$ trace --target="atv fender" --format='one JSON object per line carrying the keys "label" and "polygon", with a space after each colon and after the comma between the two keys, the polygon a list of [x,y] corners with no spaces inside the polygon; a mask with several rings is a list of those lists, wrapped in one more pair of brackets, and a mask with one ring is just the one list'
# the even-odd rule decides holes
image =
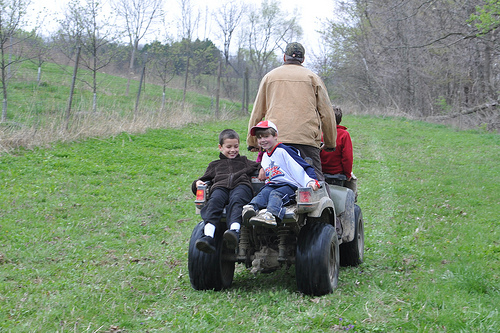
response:
{"label": "atv fender", "polygon": [[332,201],[328,196],[324,197],[319,198],[319,201],[317,206],[313,211],[308,213],[309,218],[310,217],[321,217],[324,210],[329,208],[333,210],[335,214],[335,208]]}
{"label": "atv fender", "polygon": [[334,205],[335,209],[336,216],[340,219],[342,227],[342,242],[349,242],[354,239],[355,229],[355,218],[354,211],[355,195],[353,191],[348,188],[335,185],[329,185],[330,195]]}

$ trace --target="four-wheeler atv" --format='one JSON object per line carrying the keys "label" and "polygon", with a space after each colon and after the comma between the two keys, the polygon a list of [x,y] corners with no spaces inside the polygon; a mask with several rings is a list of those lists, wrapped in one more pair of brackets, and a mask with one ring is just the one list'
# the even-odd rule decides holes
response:
{"label": "four-wheeler atv", "polygon": [[[281,267],[295,265],[297,287],[301,293],[313,295],[322,295],[330,293],[336,288],[338,281],[339,265],[348,266],[356,266],[362,262],[364,250],[364,228],[361,210],[355,202],[354,191],[342,186],[342,175],[327,176],[326,182],[321,182],[321,188],[314,192],[311,188],[298,188],[296,195],[296,203],[288,206],[285,216],[281,224],[274,228],[269,228],[244,224],[241,228],[239,247],[235,250],[228,249],[223,241],[224,223],[217,226],[215,235],[216,252],[210,255],[195,248],[195,241],[203,235],[204,222],[197,223],[191,235],[188,256],[188,266],[191,285],[195,290],[220,290],[231,286],[234,274],[235,263],[242,263],[254,273],[263,272],[271,272]],[[195,202],[197,214],[204,205],[210,193],[209,187],[198,188]],[[256,191],[264,185],[254,177],[252,181]],[[225,221],[224,213],[221,222]]]}

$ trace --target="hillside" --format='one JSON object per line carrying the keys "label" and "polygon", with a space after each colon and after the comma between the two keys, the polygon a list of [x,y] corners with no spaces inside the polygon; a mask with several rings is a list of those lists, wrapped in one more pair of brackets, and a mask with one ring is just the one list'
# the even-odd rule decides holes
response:
{"label": "hillside", "polygon": [[[68,142],[93,137],[115,135],[125,131],[131,133],[141,133],[148,129],[173,127],[177,127],[193,122],[201,122],[214,117],[216,112],[216,101],[214,79],[210,77],[201,77],[198,83],[203,94],[194,92],[195,87],[189,87],[192,91],[187,91],[184,104],[182,85],[177,79],[171,82],[163,94],[163,86],[149,82],[154,78],[146,78],[139,95],[139,80],[132,80],[129,95],[126,94],[127,79],[100,72],[97,77],[98,86],[94,111],[94,97],[90,84],[92,79],[90,72],[80,68],[70,109],[68,108],[72,75],[72,68],[59,66],[53,63],[44,63],[42,67],[41,80],[37,82],[37,67],[32,62],[24,62],[16,71],[8,86],[7,120],[0,123],[0,154],[19,147],[32,148],[38,146],[47,146],[54,142]],[[221,98],[218,118],[222,119],[244,115],[240,103]]]}
{"label": "hillside", "polygon": [[478,131],[456,131],[446,127],[402,119],[348,116],[343,119],[353,138],[355,154],[354,172],[359,179],[359,201],[365,221],[365,262],[358,267],[340,269],[339,286],[332,294],[317,298],[296,293],[294,269],[253,276],[243,267],[238,266],[232,288],[221,292],[202,292],[191,289],[187,268],[187,249],[191,231],[200,218],[195,213],[190,185],[218,155],[217,134],[224,128],[234,128],[244,137],[247,119],[193,124],[178,128],[148,130],[142,134],[120,134],[112,137],[57,144],[48,149],[20,150],[0,157],[0,306],[0,330],[20,332],[90,331],[103,332],[283,331],[432,332],[500,332],[498,309],[500,301],[500,243],[498,217],[500,213],[500,136]]}

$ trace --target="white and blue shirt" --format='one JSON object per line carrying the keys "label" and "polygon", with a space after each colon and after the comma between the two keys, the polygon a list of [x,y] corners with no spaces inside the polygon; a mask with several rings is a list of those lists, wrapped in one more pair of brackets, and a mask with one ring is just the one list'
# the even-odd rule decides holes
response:
{"label": "white and blue shirt", "polygon": [[306,187],[309,182],[317,179],[314,168],[310,165],[301,157],[299,152],[293,148],[280,143],[269,152],[264,153],[262,158],[261,165],[264,168],[266,176],[266,184],[290,184],[296,187]]}

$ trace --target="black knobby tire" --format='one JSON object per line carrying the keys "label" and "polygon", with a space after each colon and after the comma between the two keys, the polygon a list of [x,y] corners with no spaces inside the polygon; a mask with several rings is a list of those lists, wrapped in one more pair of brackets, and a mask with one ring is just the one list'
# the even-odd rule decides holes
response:
{"label": "black knobby tire", "polygon": [[203,233],[204,227],[203,221],[194,227],[189,244],[188,261],[188,267],[191,285],[195,290],[219,290],[231,287],[234,275],[235,262],[222,260],[224,251],[222,237],[223,231],[217,228],[215,236],[216,246],[216,252],[212,254],[208,254],[197,249],[195,245],[196,240],[200,238]]}
{"label": "black knobby tire", "polygon": [[355,229],[354,238],[351,242],[340,244],[340,262],[341,266],[357,266],[363,262],[364,252],[364,224],[362,216],[361,208],[357,204],[354,206],[355,224]]}
{"label": "black knobby tire", "polygon": [[304,294],[320,296],[330,293],[336,288],[338,283],[339,263],[339,247],[336,229],[332,225],[323,223],[306,224],[301,230],[298,237],[296,253],[296,277],[298,290]]}

